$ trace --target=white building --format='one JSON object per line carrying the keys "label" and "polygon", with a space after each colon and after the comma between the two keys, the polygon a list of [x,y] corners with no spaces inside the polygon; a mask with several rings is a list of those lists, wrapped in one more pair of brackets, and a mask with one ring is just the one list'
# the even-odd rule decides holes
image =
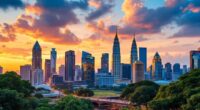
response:
{"label": "white building", "polygon": [[114,82],[114,76],[111,75],[107,73],[97,73],[95,76],[95,78],[96,86],[100,86],[98,87],[105,86],[113,86]]}
{"label": "white building", "polygon": [[76,65],[75,68],[75,74],[74,81],[81,81],[82,79],[82,71],[80,66],[78,65]]}
{"label": "white building", "polygon": [[32,71],[32,85],[35,86],[43,84],[43,70],[41,69],[36,69]]}

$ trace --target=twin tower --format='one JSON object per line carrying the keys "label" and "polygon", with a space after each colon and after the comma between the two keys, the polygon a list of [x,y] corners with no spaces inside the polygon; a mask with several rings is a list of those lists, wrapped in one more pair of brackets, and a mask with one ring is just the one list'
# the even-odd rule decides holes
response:
{"label": "twin tower", "polygon": [[[114,76],[114,81],[115,83],[120,82],[121,78],[120,72],[122,71],[120,71],[121,59],[120,44],[118,37],[118,33],[116,30],[116,34],[114,40],[113,47],[112,62],[112,72]],[[131,53],[130,60],[130,64],[132,64],[136,61],[138,60],[137,43],[136,45],[135,35],[132,42]]]}

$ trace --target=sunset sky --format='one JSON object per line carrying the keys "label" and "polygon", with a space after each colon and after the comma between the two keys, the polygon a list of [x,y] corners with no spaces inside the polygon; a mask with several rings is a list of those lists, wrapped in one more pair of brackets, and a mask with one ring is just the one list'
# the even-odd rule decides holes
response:
{"label": "sunset sky", "polygon": [[110,53],[110,65],[111,67],[113,41],[115,34],[116,25],[118,26],[122,60],[123,63],[129,63],[130,59],[131,43],[133,38],[133,34],[136,33],[136,38],[138,47],[147,47],[148,51],[148,65],[150,65],[153,57],[157,50],[160,54],[164,65],[166,62],[186,64],[189,65],[189,51],[200,47],[200,0],[0,0],[0,65],[4,67],[4,71],[11,71],[9,70],[19,71],[19,65],[31,64],[32,52],[32,48],[36,40],[38,40],[42,48],[42,54],[43,64],[45,59],[49,59],[51,48],[57,48],[58,56],[57,67],[64,63],[64,52],[70,50],[75,50],[76,54],[76,64],[81,65],[81,51],[87,51],[91,53],[95,56],[95,61],[96,69],[100,67],[100,62],[101,54],[106,52]]}

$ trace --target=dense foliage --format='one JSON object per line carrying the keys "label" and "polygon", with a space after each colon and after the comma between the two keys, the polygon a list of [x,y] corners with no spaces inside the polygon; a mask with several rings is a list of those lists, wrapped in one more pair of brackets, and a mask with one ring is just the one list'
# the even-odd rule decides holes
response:
{"label": "dense foliage", "polygon": [[34,87],[32,87],[30,83],[21,79],[15,72],[7,72],[7,73],[0,75],[0,110],[92,110],[94,109],[93,105],[90,101],[76,98],[72,96],[68,96],[56,101],[54,99],[50,99],[42,98],[44,97],[40,94],[35,94],[35,96],[31,96],[31,95],[34,91]]}
{"label": "dense foliage", "polygon": [[75,95],[80,96],[86,97],[90,97],[94,95],[94,92],[92,90],[85,88],[80,88],[74,91],[74,93]]}
{"label": "dense foliage", "polygon": [[161,86],[155,98],[150,102],[149,103],[149,107],[154,110],[170,110],[168,109],[175,110],[179,109],[190,110],[199,110],[200,108],[200,70],[194,70],[187,74],[186,74],[179,78],[179,80],[170,84],[166,86]]}
{"label": "dense foliage", "polygon": [[55,107],[55,110],[93,110],[94,108],[91,102],[87,100],[81,99],[76,98],[72,96],[69,96],[65,97],[58,101]]}
{"label": "dense foliage", "polygon": [[18,73],[12,72],[7,72],[4,74],[0,74],[0,89],[6,89],[15,90],[20,93],[23,93],[25,97],[32,95],[30,94],[34,92],[34,87],[32,87],[30,83],[28,81],[22,80],[21,79],[19,75],[16,74]]}
{"label": "dense foliage", "polygon": [[[159,89],[159,85],[151,81],[144,80],[146,81],[137,82],[139,83],[130,84],[123,90],[121,96],[119,96],[123,99],[130,100],[134,103],[136,103],[140,104],[144,103],[143,99],[144,98],[145,98],[144,100],[149,100],[153,98],[156,94],[157,90]],[[137,99],[138,101],[137,101],[133,99]],[[139,101],[140,99],[142,101]]]}

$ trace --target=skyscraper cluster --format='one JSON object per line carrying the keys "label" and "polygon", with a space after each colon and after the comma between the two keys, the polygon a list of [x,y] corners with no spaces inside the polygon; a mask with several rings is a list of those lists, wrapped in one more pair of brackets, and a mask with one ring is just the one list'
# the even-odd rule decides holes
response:
{"label": "skyscraper cluster", "polygon": [[[130,54],[130,63],[126,64],[121,62],[120,42],[118,36],[117,30],[116,32],[113,44],[112,61],[112,70],[110,74],[109,67],[109,53],[102,53],[101,60],[101,67],[98,71],[98,74],[95,74],[95,57],[90,53],[82,50],[81,66],[75,64],[76,59],[75,51],[69,50],[65,52],[65,64],[59,66],[59,70],[58,75],[56,69],[57,53],[55,48],[52,48],[50,55],[50,59],[45,59],[44,73],[43,75],[42,62],[42,50],[38,41],[36,41],[33,47],[32,52],[32,66],[31,64],[20,66],[20,74],[23,80],[29,81],[33,85],[39,85],[45,83],[57,83],[61,84],[63,82],[69,82],[68,85],[72,82],[81,83],[79,81],[84,81],[89,87],[93,87],[96,85],[100,85],[102,86],[107,84],[110,86],[115,83],[115,84],[119,84],[125,81],[135,83],[145,79],[154,80],[154,81],[161,80],[175,80],[183,74],[187,73],[189,70],[186,65],[181,66],[178,62],[173,65],[169,62],[163,66],[162,61],[160,54],[157,51],[154,56],[151,64],[147,70],[147,48],[143,47],[138,48],[135,36],[135,34],[132,42]],[[196,50],[190,51],[190,69],[196,69],[200,68],[200,49]],[[0,73],[3,73],[3,69],[0,65]]]}
{"label": "skyscraper cluster", "polygon": [[[147,55],[146,48],[140,48],[140,57],[138,60],[138,51],[136,40],[135,38],[135,34],[132,43],[130,57],[130,64],[121,64],[120,44],[117,31],[116,30],[116,34],[114,40],[113,48],[113,52],[112,59],[113,57],[112,64],[112,70],[114,77],[114,81],[115,83],[119,83],[123,82],[123,79],[125,79],[129,80],[133,82],[137,82],[143,80],[144,80],[144,72],[147,70],[144,68],[144,64],[146,67],[146,57]],[[140,62],[139,59],[140,59],[142,60]],[[142,70],[138,70],[141,69],[142,67]]]}

